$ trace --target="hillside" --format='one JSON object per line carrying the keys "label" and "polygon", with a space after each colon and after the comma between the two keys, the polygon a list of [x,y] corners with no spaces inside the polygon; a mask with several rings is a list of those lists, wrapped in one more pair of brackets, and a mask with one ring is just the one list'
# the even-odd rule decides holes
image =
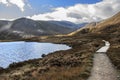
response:
{"label": "hillside", "polygon": [[10,22],[4,21],[0,21],[0,30],[1,36],[0,36],[1,38],[0,39],[7,39],[5,38],[10,39],[16,39],[17,36],[19,38],[17,39],[23,38],[27,38],[44,35],[51,35],[62,34],[66,34],[71,32],[75,30],[75,29],[63,26],[64,25],[60,25],[52,23],[51,23],[48,21],[36,21],[29,19],[25,18],[21,18]]}
{"label": "hillside", "polygon": [[97,22],[94,22],[87,24],[83,27],[79,29],[68,34],[69,36],[73,36],[78,35],[89,33],[90,30],[96,26]]}
{"label": "hillside", "polygon": [[7,80],[11,79],[12,80],[20,80],[18,79],[25,80],[68,80],[87,80],[90,75],[92,66],[93,66],[93,56],[98,49],[105,44],[102,41],[103,39],[110,42],[111,44],[111,46],[107,54],[118,71],[120,71],[120,24],[120,13],[118,13],[118,14],[108,19],[104,20],[100,22],[91,23],[84,27],[70,34],[63,36],[53,36],[55,35],[49,36],[44,36],[31,38],[27,39],[22,39],[25,41],[29,41],[46,42],[50,42],[55,43],[64,44],[68,45],[72,47],[72,49],[64,51],[59,51],[52,53],[49,54],[40,59],[36,59],[23,62],[19,63],[14,63],[9,66],[10,67],[6,69],[2,69],[1,67],[0,74],[0,79]]}
{"label": "hillside", "polygon": [[[96,23],[97,22],[93,22],[89,24],[88,24],[84,27],[72,33],[77,34],[84,32],[83,33],[85,32],[86,33],[103,33],[101,32],[107,33],[112,33],[112,34],[120,31],[119,28],[120,30],[120,25],[119,27],[120,21],[120,12],[110,18],[107,19]],[[106,31],[107,31],[108,32],[106,32]],[[78,32],[80,33],[77,33]]]}
{"label": "hillside", "polygon": [[108,52],[108,56],[109,56],[113,63],[119,71],[120,69],[120,12],[110,18],[107,19],[100,22],[93,24],[95,23],[91,23],[84,27],[76,31],[69,34],[69,35],[73,36],[77,36],[82,34],[83,36],[83,34],[88,36],[89,34],[89,37],[104,39],[108,41],[110,41],[111,45],[111,47]]}
{"label": "hillside", "polygon": [[0,20],[0,27],[1,27],[11,22],[11,21]]}
{"label": "hillside", "polygon": [[83,23],[77,24],[67,21],[48,21],[48,22],[62,26],[74,29],[75,30],[76,30],[83,27],[89,23]]}

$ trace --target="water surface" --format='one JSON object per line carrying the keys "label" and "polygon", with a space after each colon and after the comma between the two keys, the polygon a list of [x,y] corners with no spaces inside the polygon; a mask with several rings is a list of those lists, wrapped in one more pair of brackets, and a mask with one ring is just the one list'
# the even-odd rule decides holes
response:
{"label": "water surface", "polygon": [[0,67],[1,67],[5,68],[9,66],[9,64],[13,63],[14,62],[19,62],[27,60],[32,59],[40,58],[42,54],[46,54],[57,51],[61,50],[65,50],[70,49],[70,47],[65,45],[59,44],[46,43],[30,42],[0,42]]}

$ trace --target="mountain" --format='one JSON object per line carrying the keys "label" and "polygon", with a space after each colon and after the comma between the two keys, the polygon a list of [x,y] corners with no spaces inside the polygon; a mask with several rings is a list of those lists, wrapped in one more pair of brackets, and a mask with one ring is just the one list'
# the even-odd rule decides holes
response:
{"label": "mountain", "polygon": [[6,37],[4,38],[8,37],[9,39],[9,37],[14,35],[14,38],[19,36],[20,37],[24,38],[37,36],[50,35],[62,34],[66,34],[71,32],[75,30],[75,29],[68,27],[66,27],[62,25],[55,24],[51,22],[47,21],[35,21],[30,19],[24,18],[20,18],[18,19],[10,22],[6,21],[0,21],[0,32],[2,37],[0,38]]}
{"label": "mountain", "polygon": [[[93,63],[94,55],[96,55],[96,53],[95,53],[98,49],[104,45],[104,41],[103,43],[102,40],[105,40],[110,42],[110,46],[109,50],[105,53],[99,53],[102,54],[107,54],[107,55],[110,59],[110,61],[114,64],[113,66],[118,72],[118,77],[119,79],[120,65],[120,13],[119,13],[114,16],[105,20],[98,22],[93,22],[88,24],[84,27],[73,32],[68,35],[70,36],[49,36],[45,38],[41,37],[37,37],[26,39],[25,40],[29,41],[46,42],[59,43],[68,45],[73,48],[65,51],[59,51],[46,55],[41,59],[36,59],[18,63],[14,63],[9,66],[9,68],[5,69],[0,68],[0,79],[5,80],[5,79],[9,79],[14,80],[14,79],[19,80],[19,79],[30,80],[30,79],[37,80],[37,79],[44,80],[50,79],[53,80],[88,80],[88,78],[91,74],[91,70],[94,64]],[[27,21],[31,21],[29,23],[31,25],[30,28],[35,29],[31,27],[37,27],[33,25],[33,23],[38,23],[38,25],[42,25],[43,27],[39,29],[46,29],[44,26],[48,26],[49,23],[45,21],[34,21],[36,22],[29,20],[22,19],[24,20],[17,19],[19,20],[14,20],[17,22],[15,22],[8,24],[13,26],[7,26],[6,28],[14,29],[12,30],[17,29],[23,31],[24,28],[22,24],[27,25],[28,25]],[[29,32],[29,30],[29,25],[27,28]],[[51,29],[52,28],[47,28],[47,29]],[[24,21],[21,23],[19,22]],[[21,27],[20,28],[20,29],[17,28]],[[26,30],[24,31],[25,33],[26,31]],[[14,36],[16,36],[15,33]],[[20,23],[19,25],[17,24]]]}
{"label": "mountain", "polygon": [[97,22],[92,22],[85,25],[85,26],[80,28],[80,29],[77,30],[72,32],[69,34],[67,35],[77,35],[82,34],[89,33],[89,29],[90,30],[96,26]]}
{"label": "mountain", "polygon": [[82,33],[83,34],[88,33],[92,33],[105,34],[109,34],[107,33],[112,34],[118,34],[120,31],[120,25],[119,27],[120,23],[120,12],[110,18],[107,19],[99,22],[93,22],[88,24],[84,27],[79,29],[78,30],[71,33],[68,35],[78,35]]}
{"label": "mountain", "polygon": [[80,28],[85,26],[85,25],[89,23],[83,23],[77,24],[67,21],[48,21],[48,22],[62,26],[74,29],[76,30]]}
{"label": "mountain", "polygon": [[101,23],[96,24],[96,25],[92,30],[91,28],[91,32],[96,32],[103,33],[101,32],[109,33],[113,33],[113,34],[120,31],[120,25],[119,27],[120,23],[120,12],[110,18],[100,22]]}
{"label": "mountain", "polygon": [[25,18],[21,18],[16,20],[15,20],[12,25],[11,28],[12,30],[20,32],[27,34],[38,35],[36,36],[43,35],[58,34],[63,34],[68,33],[72,31],[72,29],[57,25],[51,24],[45,21],[36,21],[29,19]]}
{"label": "mountain", "polygon": [[112,62],[120,72],[120,12],[110,18],[104,20],[96,23],[91,23],[84,27],[80,29],[69,34],[71,36],[77,37],[79,36],[83,36],[83,38],[95,39],[98,40],[96,39],[103,41],[101,40],[105,40],[109,41],[111,45],[109,50],[108,50],[107,54],[111,60]]}
{"label": "mountain", "polygon": [[0,20],[0,28],[5,25],[9,23],[11,21]]}

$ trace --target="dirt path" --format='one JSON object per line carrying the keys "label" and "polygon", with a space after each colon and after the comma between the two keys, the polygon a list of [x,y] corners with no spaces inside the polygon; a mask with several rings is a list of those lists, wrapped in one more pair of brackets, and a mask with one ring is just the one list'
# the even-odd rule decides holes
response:
{"label": "dirt path", "polygon": [[105,53],[106,53],[109,48],[110,44],[110,43],[106,41],[107,42],[103,41],[105,42],[105,46],[98,50],[96,54],[94,56],[94,64],[91,75],[88,80],[119,80],[117,78],[118,74],[116,70],[109,59]]}

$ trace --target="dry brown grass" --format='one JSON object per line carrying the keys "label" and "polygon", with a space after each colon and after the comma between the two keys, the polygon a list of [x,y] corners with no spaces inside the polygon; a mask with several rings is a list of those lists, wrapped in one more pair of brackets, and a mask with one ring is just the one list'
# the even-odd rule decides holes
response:
{"label": "dry brown grass", "polygon": [[75,67],[71,68],[67,67],[69,68],[66,68],[62,67],[64,68],[60,67],[58,68],[52,68],[51,71],[44,74],[40,77],[39,76],[39,80],[49,80],[47,79],[52,80],[77,80],[76,77],[77,79],[82,71],[82,68],[80,67]]}
{"label": "dry brown grass", "polygon": [[[102,40],[104,39],[111,42],[111,47],[107,53],[109,57],[117,69],[120,70],[120,28],[119,24],[120,22],[120,17],[116,17],[119,16],[120,16],[120,14],[117,15],[111,18],[101,22],[97,24],[92,28],[91,28],[88,30],[89,26],[88,25],[87,29],[84,28],[82,29],[72,33],[66,36],[60,35],[56,36],[38,37],[29,39],[25,39],[25,41],[30,41],[47,42],[51,42],[55,43],[66,44],[72,47],[74,49],[63,51],[58,51],[50,54],[46,56],[42,59],[33,60],[26,62],[15,64],[10,67],[7,72],[1,72],[0,79],[7,80],[85,80],[89,77],[90,73],[93,63],[92,64],[93,56],[93,55],[98,48],[103,45]],[[93,33],[86,33],[89,32],[89,30],[92,32],[93,30]],[[17,70],[19,72],[16,74]],[[22,72],[24,73],[19,73]],[[1,77],[2,76],[4,77]]]}

